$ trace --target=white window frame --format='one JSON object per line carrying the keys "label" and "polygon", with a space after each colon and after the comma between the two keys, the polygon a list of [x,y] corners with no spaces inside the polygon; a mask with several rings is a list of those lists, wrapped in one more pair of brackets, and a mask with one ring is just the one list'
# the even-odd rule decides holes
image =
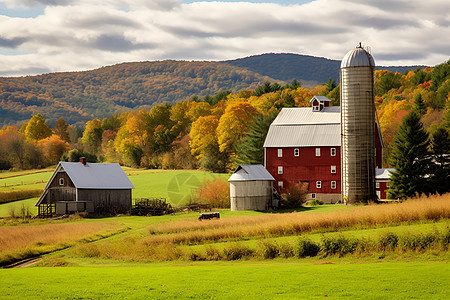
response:
{"label": "white window frame", "polygon": [[315,156],[321,156],[321,154],[320,151],[321,153],[320,148],[315,148]]}
{"label": "white window frame", "polygon": [[380,189],[380,182],[376,182],[376,189]]}
{"label": "white window frame", "polygon": [[336,172],[336,165],[331,165],[331,170],[330,170],[332,174],[336,174],[337,170]]}
{"label": "white window frame", "polygon": [[330,151],[330,156],[336,156],[336,148],[331,148]]}
{"label": "white window frame", "polygon": [[312,193],[311,196],[312,199],[316,199],[316,193]]}
{"label": "white window frame", "polygon": [[59,178],[59,185],[63,186],[64,184],[64,178]]}
{"label": "white window frame", "polygon": [[281,189],[283,189],[284,184],[283,181],[278,181],[278,187]]}
{"label": "white window frame", "polygon": [[279,157],[283,157],[283,149],[282,148],[278,148],[277,151],[277,156]]}
{"label": "white window frame", "polygon": [[284,170],[283,171],[283,166],[278,166],[278,174],[281,175],[282,175]]}
{"label": "white window frame", "polygon": [[316,181],[316,187],[317,189],[321,189],[322,187],[322,182],[320,181]]}
{"label": "white window frame", "polygon": [[295,157],[299,157],[300,153],[300,149],[299,148],[295,148],[294,151],[294,155]]}
{"label": "white window frame", "polygon": [[331,181],[331,189],[336,189],[337,186],[336,181]]}

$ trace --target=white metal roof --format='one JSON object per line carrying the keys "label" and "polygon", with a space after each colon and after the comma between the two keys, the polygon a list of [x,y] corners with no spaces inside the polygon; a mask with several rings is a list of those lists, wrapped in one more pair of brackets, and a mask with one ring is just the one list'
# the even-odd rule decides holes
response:
{"label": "white metal roof", "polygon": [[393,168],[376,168],[376,179],[383,179],[387,180],[390,179],[391,175],[391,172],[396,170]]}
{"label": "white metal roof", "polygon": [[315,96],[308,102],[314,102],[312,101],[316,100],[320,102],[331,102],[331,100],[325,96]]}
{"label": "white metal roof", "polygon": [[273,181],[275,180],[273,176],[265,169],[263,165],[240,165],[236,170],[230,177],[228,181],[251,181],[264,180]]}
{"label": "white metal roof", "polygon": [[133,185],[118,163],[86,163],[86,165],[78,162],[60,162],[53,175],[47,184],[46,189],[55,175],[59,170],[64,169],[72,181],[76,188],[91,189],[134,189]]}
{"label": "white metal roof", "polygon": [[347,53],[342,60],[341,64],[341,68],[353,67],[368,66],[374,67],[375,63],[373,58],[371,54],[364,49],[363,49],[361,45],[360,45]]}
{"label": "white metal roof", "polygon": [[321,111],[313,111],[312,107],[298,108],[283,108],[270,127],[263,147],[302,147],[325,146],[340,146],[341,142],[340,123],[340,106],[326,107]]}

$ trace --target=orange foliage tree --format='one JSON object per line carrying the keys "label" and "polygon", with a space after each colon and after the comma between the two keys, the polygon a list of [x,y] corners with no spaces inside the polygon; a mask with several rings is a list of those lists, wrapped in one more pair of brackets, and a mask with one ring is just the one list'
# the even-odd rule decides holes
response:
{"label": "orange foliage tree", "polygon": [[198,192],[198,197],[201,202],[205,202],[209,204],[215,208],[230,208],[229,184],[225,179],[219,177],[211,180],[205,180],[202,184]]}

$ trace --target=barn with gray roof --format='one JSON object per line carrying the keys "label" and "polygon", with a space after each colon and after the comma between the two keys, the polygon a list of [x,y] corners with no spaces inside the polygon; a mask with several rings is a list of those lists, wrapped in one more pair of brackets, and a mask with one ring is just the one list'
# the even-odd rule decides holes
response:
{"label": "barn with gray roof", "polygon": [[82,159],[80,163],[68,162],[60,162],[51,177],[44,189],[43,193],[36,204],[40,216],[62,215],[77,212],[83,212],[103,214],[108,214],[127,213],[131,209],[133,185],[118,163],[89,163]]}

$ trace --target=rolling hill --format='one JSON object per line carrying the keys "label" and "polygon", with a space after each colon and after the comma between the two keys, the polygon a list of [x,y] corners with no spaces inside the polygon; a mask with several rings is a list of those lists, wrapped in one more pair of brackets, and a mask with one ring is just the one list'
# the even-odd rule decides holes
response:
{"label": "rolling hill", "polygon": [[[235,92],[244,89],[253,89],[258,85],[266,81],[277,81],[281,83],[295,79],[310,87],[327,81],[330,76],[338,81],[340,61],[323,58],[294,54],[263,54],[234,60],[220,62],[180,61],[169,60],[165,61],[123,63],[88,71],[53,73],[35,76],[15,77],[0,77],[0,127],[7,125],[18,125],[39,112],[52,126],[58,118],[62,117],[70,124],[81,124],[93,118],[102,118],[131,109],[148,108],[155,104],[186,100],[193,96],[215,95],[220,91],[228,90]],[[416,67],[388,67],[384,69],[403,72]]]}

